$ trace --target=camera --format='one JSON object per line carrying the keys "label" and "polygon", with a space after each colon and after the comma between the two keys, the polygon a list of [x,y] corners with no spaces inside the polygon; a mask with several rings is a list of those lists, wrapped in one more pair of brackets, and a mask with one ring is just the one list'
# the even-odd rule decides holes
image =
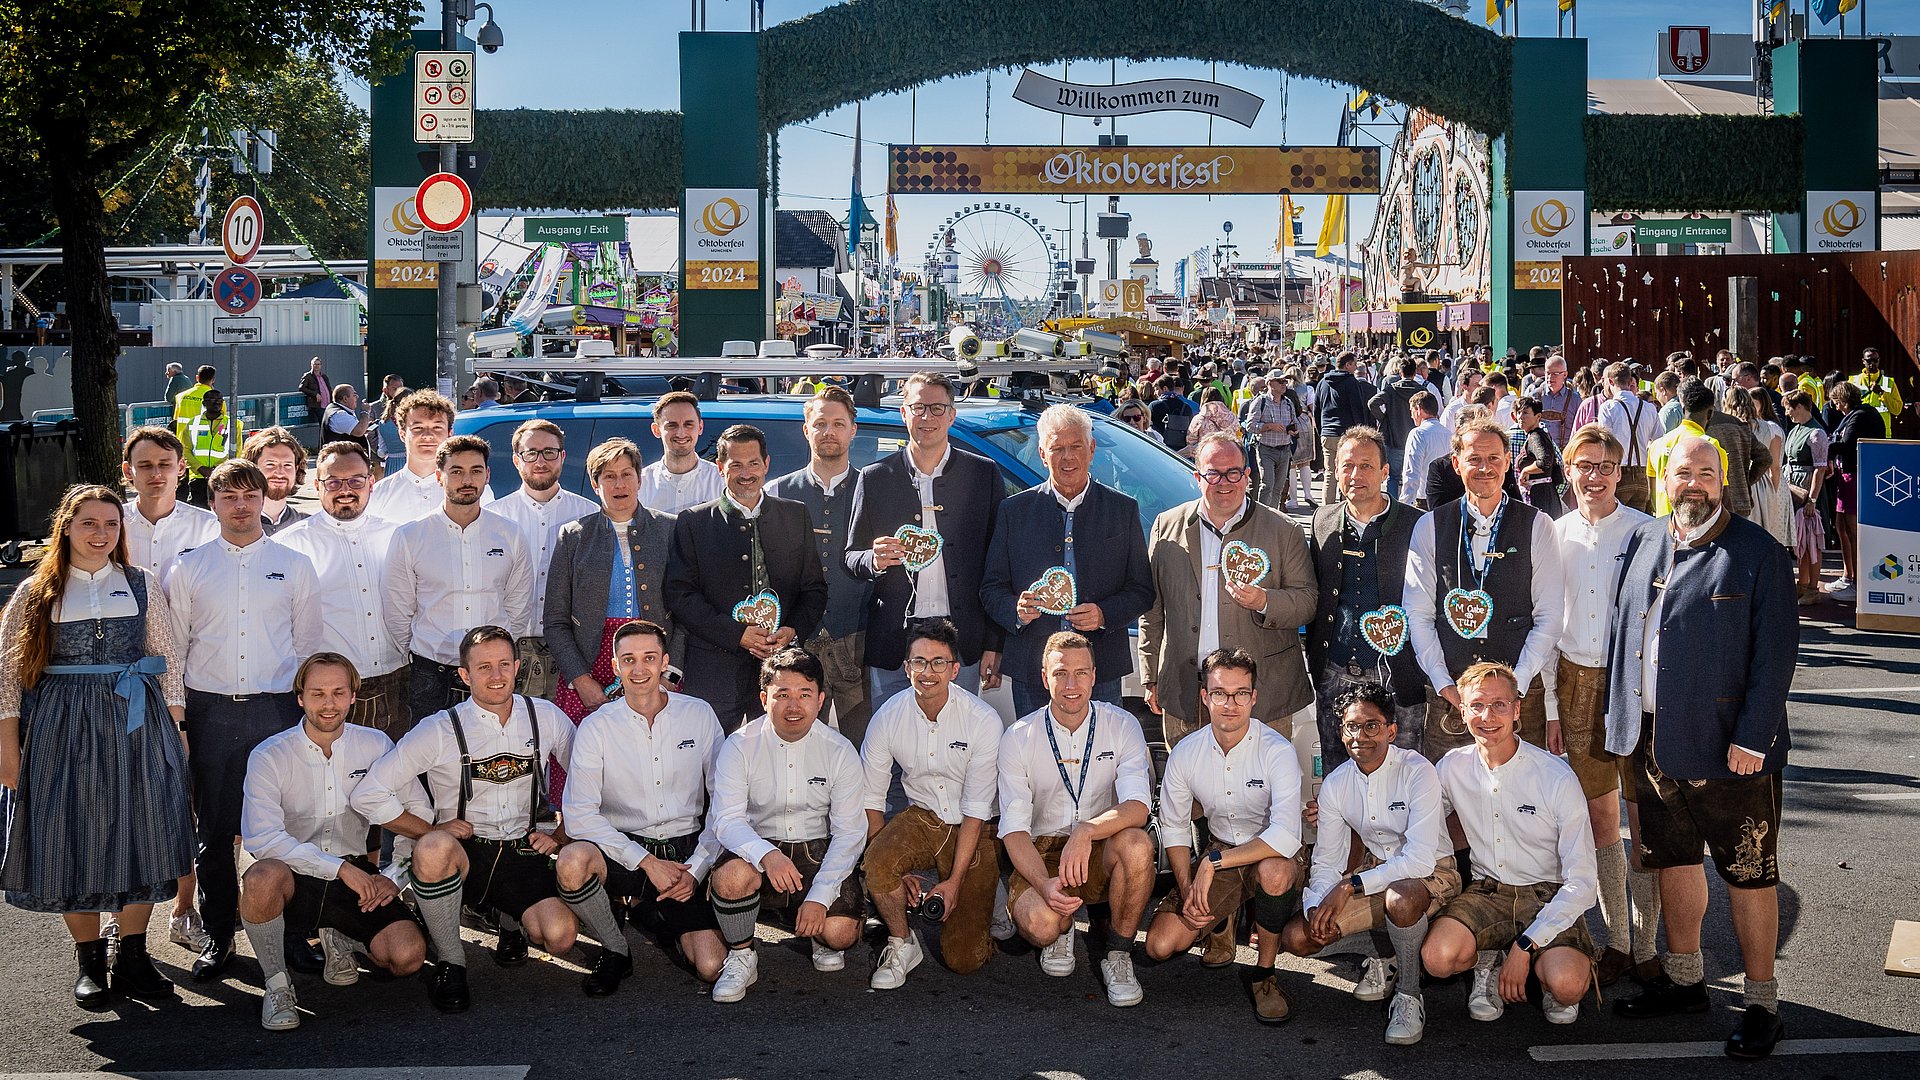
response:
{"label": "camera", "polygon": [[946,914],[946,904],[944,898],[936,893],[923,893],[917,902],[907,908],[908,914],[917,915],[930,922],[942,922]]}

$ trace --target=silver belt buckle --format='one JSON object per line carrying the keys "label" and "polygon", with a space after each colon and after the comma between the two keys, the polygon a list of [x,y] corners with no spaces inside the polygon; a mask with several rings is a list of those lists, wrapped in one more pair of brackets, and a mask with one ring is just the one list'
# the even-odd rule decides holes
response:
{"label": "silver belt buckle", "polygon": [[1362,666],[1357,662],[1353,661],[1349,661],[1346,665],[1347,674],[1352,677],[1357,678],[1363,677],[1365,672]]}

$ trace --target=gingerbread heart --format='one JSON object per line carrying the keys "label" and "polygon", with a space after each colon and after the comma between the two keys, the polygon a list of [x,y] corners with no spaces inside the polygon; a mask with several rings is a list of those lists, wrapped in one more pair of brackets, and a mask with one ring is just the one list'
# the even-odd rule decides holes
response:
{"label": "gingerbread heart", "polygon": [[1392,657],[1404,648],[1407,642],[1409,625],[1407,613],[1400,605],[1389,605],[1363,613],[1360,620],[1361,633],[1369,645],[1384,656]]}
{"label": "gingerbread heart", "polygon": [[770,633],[776,633],[781,625],[781,602],[773,591],[763,591],[735,605],[731,613],[735,621],[758,627]]}
{"label": "gingerbread heart", "polygon": [[1036,595],[1036,607],[1043,613],[1057,616],[1064,615],[1078,604],[1076,583],[1070,573],[1063,567],[1056,566],[1045,571],[1041,577],[1030,586],[1028,591]]}
{"label": "gingerbread heart", "polygon": [[1222,549],[1221,560],[1221,571],[1226,580],[1233,585],[1248,586],[1259,583],[1271,570],[1271,560],[1267,553],[1260,549],[1236,540],[1225,543]]}
{"label": "gingerbread heart", "polygon": [[908,571],[917,573],[929,567],[941,554],[944,542],[942,536],[937,532],[909,524],[901,526],[893,536],[907,549],[902,557],[902,564]]}
{"label": "gingerbread heart", "polygon": [[1468,590],[1453,588],[1444,596],[1442,603],[1443,617],[1456,634],[1465,639],[1472,640],[1482,639],[1486,637],[1492,614],[1492,598],[1486,591],[1479,589]]}

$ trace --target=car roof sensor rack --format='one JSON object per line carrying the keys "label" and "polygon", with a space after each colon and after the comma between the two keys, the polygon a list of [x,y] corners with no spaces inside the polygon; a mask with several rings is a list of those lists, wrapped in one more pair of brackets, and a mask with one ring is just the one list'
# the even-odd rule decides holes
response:
{"label": "car roof sensor rack", "polygon": [[592,357],[580,359],[550,356],[507,358],[472,357],[466,363],[469,373],[543,373],[533,379],[551,385],[553,376],[572,374],[584,376],[574,388],[576,402],[597,402],[606,376],[643,375],[666,377],[677,388],[684,387],[702,400],[716,400],[724,379],[806,377],[824,376],[848,380],[857,405],[877,406],[888,382],[903,381],[919,371],[942,371],[964,384],[979,379],[1007,378],[1016,383],[1050,385],[1064,392],[1066,375],[1096,373],[1109,364],[1101,357],[989,360],[961,363],[945,358],[837,358],[833,359],[729,357],[629,358]]}

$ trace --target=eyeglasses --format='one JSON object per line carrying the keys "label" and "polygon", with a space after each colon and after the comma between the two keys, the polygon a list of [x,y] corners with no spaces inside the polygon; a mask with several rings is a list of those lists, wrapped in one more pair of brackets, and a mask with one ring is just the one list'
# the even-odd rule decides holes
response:
{"label": "eyeglasses", "polygon": [[1579,461],[1570,463],[1572,470],[1584,476],[1599,476],[1603,477],[1615,475],[1619,470],[1619,466],[1615,463],[1610,461],[1592,462]]}
{"label": "eyeglasses", "polygon": [[564,455],[565,451],[560,448],[531,449],[517,451],[515,455],[521,462],[530,463],[538,461],[551,462],[559,461]]}
{"label": "eyeglasses", "polygon": [[945,403],[920,403],[905,406],[906,410],[916,418],[922,419],[930,417],[937,418],[945,416],[954,409],[952,405]]}
{"label": "eyeglasses", "polygon": [[1374,719],[1359,723],[1343,723],[1340,729],[1342,734],[1346,736],[1361,735],[1371,737],[1379,735],[1386,725],[1380,720]]}
{"label": "eyeglasses", "polygon": [[1497,699],[1484,702],[1476,702],[1463,704],[1462,711],[1467,714],[1503,714],[1509,712],[1517,705],[1517,701],[1513,699]]}
{"label": "eyeglasses", "polygon": [[338,492],[344,490],[363,490],[370,484],[370,476],[363,474],[343,477],[330,477],[318,481],[319,485],[328,492]]}
{"label": "eyeglasses", "polygon": [[1230,702],[1237,705],[1244,706],[1251,703],[1255,695],[1255,691],[1251,689],[1241,689],[1233,691],[1219,690],[1207,690],[1204,694],[1205,699],[1210,705],[1221,706]]}
{"label": "eyeglasses", "polygon": [[915,674],[930,672],[940,674],[945,672],[957,662],[943,658],[926,658],[916,657],[907,659],[904,665],[908,671]]}
{"label": "eyeglasses", "polygon": [[1233,484],[1241,482],[1247,475],[1248,469],[1243,466],[1230,468],[1225,470],[1210,470],[1203,472],[1195,472],[1195,476],[1209,486],[1216,486],[1224,483]]}

